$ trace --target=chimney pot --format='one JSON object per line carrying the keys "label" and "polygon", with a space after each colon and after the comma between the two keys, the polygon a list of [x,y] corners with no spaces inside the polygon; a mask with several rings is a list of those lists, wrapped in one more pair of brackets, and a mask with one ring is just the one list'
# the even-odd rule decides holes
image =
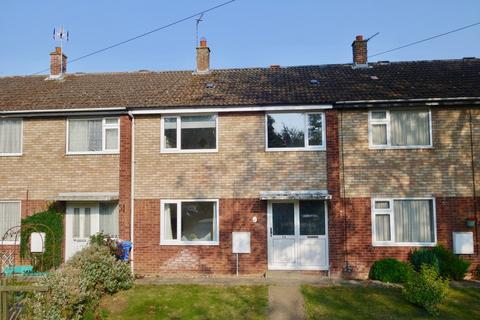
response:
{"label": "chimney pot", "polygon": [[196,50],[197,55],[196,56],[196,64],[197,62],[196,74],[204,74],[209,73],[210,69],[210,49],[207,45],[207,41],[204,37],[200,41],[200,45]]}
{"label": "chimney pot", "polygon": [[357,35],[355,39],[352,44],[353,57],[353,61],[354,67],[367,67],[368,65],[368,61],[367,40],[364,40],[363,35]]}
{"label": "chimney pot", "polygon": [[54,52],[50,52],[50,77],[52,78],[56,78],[61,77],[65,72],[66,74],[67,60],[67,56],[63,54],[62,49],[61,47],[56,47]]}

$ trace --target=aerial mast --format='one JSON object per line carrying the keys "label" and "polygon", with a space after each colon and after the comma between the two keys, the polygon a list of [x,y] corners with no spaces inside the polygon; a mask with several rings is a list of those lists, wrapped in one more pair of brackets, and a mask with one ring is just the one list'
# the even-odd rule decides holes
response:
{"label": "aerial mast", "polygon": [[61,54],[61,58],[60,56],[61,61],[60,68],[60,76],[64,75],[63,74],[63,42],[65,39],[68,43],[69,39],[69,31],[66,31],[62,25],[61,27],[57,28],[58,29],[54,28],[53,33],[53,39],[60,42]]}

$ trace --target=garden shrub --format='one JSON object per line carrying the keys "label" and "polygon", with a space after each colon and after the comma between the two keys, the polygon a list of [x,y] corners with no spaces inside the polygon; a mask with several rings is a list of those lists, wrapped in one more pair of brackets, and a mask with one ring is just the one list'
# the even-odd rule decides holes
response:
{"label": "garden shrub", "polygon": [[412,266],[408,263],[402,262],[396,259],[390,258],[386,258],[374,262],[370,270],[369,274],[369,278],[373,280],[378,280],[383,282],[398,283],[403,283],[407,281],[409,277],[414,272]]}
{"label": "garden shrub", "polygon": [[419,272],[424,264],[431,266],[439,273],[440,272],[439,261],[434,251],[429,249],[421,249],[417,250],[414,250],[410,255],[410,261],[415,270],[415,271]]}
{"label": "garden shrub", "polygon": [[416,250],[411,253],[410,260],[416,271],[419,271],[422,265],[426,264],[434,267],[439,274],[443,277],[455,280],[462,280],[470,267],[470,262],[463,259],[455,255],[454,253],[440,245],[439,245],[431,249],[424,249]]}
{"label": "garden shrub", "polygon": [[92,244],[76,254],[66,263],[57,270],[39,282],[39,284],[47,287],[49,291],[35,293],[26,299],[24,315],[24,319],[82,319],[84,313],[97,305],[100,298],[105,294],[112,294],[120,290],[129,289],[133,284],[133,278],[128,264],[117,260],[110,252],[109,247]]}
{"label": "garden shrub", "polygon": [[112,255],[117,256],[118,258],[119,253],[118,251],[119,249],[115,240],[113,239],[108,235],[103,233],[104,232],[100,232],[90,236],[89,243],[93,245],[104,246],[108,247]]}
{"label": "garden shrub", "polygon": [[[60,265],[62,261],[62,244],[64,231],[63,224],[63,214],[58,213],[53,202],[46,210],[24,218],[21,222],[22,228],[20,238],[20,252],[21,258],[29,258],[35,271],[47,271]],[[45,237],[44,241],[45,245],[45,253],[31,253],[30,251],[29,242],[30,236],[32,232],[45,232]]]}
{"label": "garden shrub", "polygon": [[438,305],[444,301],[448,291],[449,281],[441,277],[433,266],[424,263],[421,267],[420,272],[414,274],[405,284],[403,291],[405,298],[412,303],[422,307],[429,313],[432,315],[438,314]]}
{"label": "garden shrub", "polygon": [[449,278],[453,280],[463,280],[470,266],[470,262],[459,257],[449,250],[445,249],[443,246],[439,245],[432,249],[439,261],[440,274],[442,277]]}

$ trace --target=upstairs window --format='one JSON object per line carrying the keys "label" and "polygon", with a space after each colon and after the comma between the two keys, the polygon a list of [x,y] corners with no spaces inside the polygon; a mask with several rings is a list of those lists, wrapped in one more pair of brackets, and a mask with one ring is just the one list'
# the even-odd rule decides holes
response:
{"label": "upstairs window", "polygon": [[90,119],[68,119],[68,128],[67,151],[72,154],[93,153],[118,153],[119,149],[119,118],[94,118]]}
{"label": "upstairs window", "polygon": [[193,152],[197,151],[202,152],[217,151],[217,115],[190,115],[186,116],[162,116],[161,152]]}
{"label": "upstairs window", "polygon": [[375,245],[402,245],[406,246],[425,245],[432,245],[436,242],[435,225],[435,213],[433,199],[375,199],[372,201],[373,241]]}
{"label": "upstairs window", "polygon": [[370,146],[374,148],[404,148],[432,147],[431,132],[431,114],[429,110],[375,110],[369,112],[369,134]]}
{"label": "upstairs window", "polygon": [[0,156],[5,155],[21,155],[22,151],[22,119],[0,119]]}
{"label": "upstairs window", "polygon": [[323,150],[325,147],[325,122],[323,113],[268,113],[266,117],[267,150],[271,151],[276,150]]}

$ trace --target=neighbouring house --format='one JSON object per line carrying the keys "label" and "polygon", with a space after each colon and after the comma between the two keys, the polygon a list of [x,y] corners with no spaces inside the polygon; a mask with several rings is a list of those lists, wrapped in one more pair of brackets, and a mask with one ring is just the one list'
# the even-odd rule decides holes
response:
{"label": "neighbouring house", "polygon": [[[0,77],[0,234],[20,223],[20,218],[41,210],[48,202],[56,201],[65,208],[65,260],[83,247],[90,235],[100,231],[134,243],[132,266],[136,273],[148,275],[181,272],[230,274],[236,271],[236,255],[232,253],[232,232],[249,232],[251,252],[239,255],[240,273],[261,274],[268,270],[304,270],[365,276],[374,260],[385,257],[406,258],[412,249],[442,244],[473,262],[472,268],[480,264],[478,227],[480,200],[476,193],[480,185],[480,59],[397,62],[367,62],[367,42],[359,35],[353,42],[353,63],[329,65],[216,70],[210,67],[210,50],[204,39],[197,49],[196,70],[171,72],[67,73],[67,58],[59,48],[51,52],[51,75]],[[18,246],[13,240],[5,239],[3,247]]]}

